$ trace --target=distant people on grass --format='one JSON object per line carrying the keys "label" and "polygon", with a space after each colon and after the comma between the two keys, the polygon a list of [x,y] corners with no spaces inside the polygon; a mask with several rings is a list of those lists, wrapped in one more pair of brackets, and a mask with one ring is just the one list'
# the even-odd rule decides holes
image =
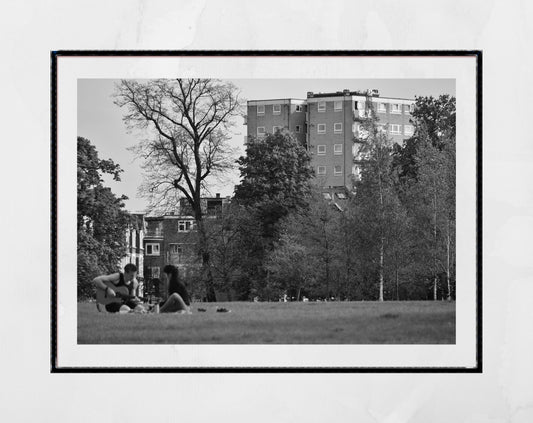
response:
{"label": "distant people on grass", "polygon": [[190,313],[190,297],[184,284],[178,279],[178,269],[172,265],[166,265],[163,270],[163,274],[165,275],[166,283],[168,287],[168,297],[164,303],[160,305],[159,313],[172,313],[176,312],[181,313]]}
{"label": "distant people on grass", "polygon": [[124,266],[124,272],[119,272],[108,275],[99,276],[93,279],[93,283],[97,290],[103,291],[103,297],[109,301],[105,306],[106,311],[113,313],[119,312],[124,313],[132,311],[141,312],[146,311],[141,301],[138,296],[139,283],[136,278],[137,272],[137,267],[131,263]]}

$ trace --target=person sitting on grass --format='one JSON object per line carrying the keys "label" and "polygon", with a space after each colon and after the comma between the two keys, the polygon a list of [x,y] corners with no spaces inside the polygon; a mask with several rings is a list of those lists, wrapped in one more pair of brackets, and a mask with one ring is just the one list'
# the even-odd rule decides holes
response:
{"label": "person sitting on grass", "polygon": [[[145,311],[141,301],[137,296],[139,284],[136,278],[137,268],[134,264],[129,263],[124,268],[124,273],[119,272],[109,275],[105,275],[99,276],[93,279],[93,283],[97,289],[104,290],[106,297],[113,298],[120,298],[122,301],[113,302],[105,305],[106,311],[113,313],[119,312],[124,313],[132,311],[139,312]],[[124,297],[114,291],[120,287],[126,287],[128,291],[129,295]]]}
{"label": "person sitting on grass", "polygon": [[178,278],[178,269],[172,265],[166,265],[163,270],[163,272],[166,278],[166,284],[168,287],[168,297],[164,303],[160,306],[159,313],[172,313],[176,312],[181,313],[191,313],[190,308],[190,297],[185,286]]}

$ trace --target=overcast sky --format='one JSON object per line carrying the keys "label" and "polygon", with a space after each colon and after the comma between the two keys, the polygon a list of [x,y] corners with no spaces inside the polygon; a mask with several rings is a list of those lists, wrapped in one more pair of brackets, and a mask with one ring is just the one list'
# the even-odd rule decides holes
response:
{"label": "overcast sky", "polygon": [[[137,188],[142,180],[139,163],[127,148],[136,144],[137,140],[141,137],[139,133],[128,133],[122,120],[123,110],[114,104],[111,95],[118,80],[96,79],[79,79],[78,84],[78,135],[89,139],[96,148],[101,159],[111,158],[124,169],[120,182],[115,182],[106,177],[105,183],[111,187],[115,195],[127,195],[126,208],[130,211],[144,211],[147,201],[137,196]],[[291,80],[283,79],[269,80],[247,79],[245,80],[230,80],[239,88],[244,99],[249,100],[284,98],[294,98],[305,99],[308,91],[319,92],[336,92],[344,89],[361,90],[372,88],[378,89],[382,97],[414,98],[416,96],[438,96],[442,94],[455,95],[455,79],[325,79]],[[239,180],[239,173],[237,167],[228,177],[227,183],[212,185],[211,194],[219,193],[223,196],[233,195],[234,186]],[[231,143],[240,151],[236,158],[244,153],[244,137],[246,130],[242,118],[237,118]]]}

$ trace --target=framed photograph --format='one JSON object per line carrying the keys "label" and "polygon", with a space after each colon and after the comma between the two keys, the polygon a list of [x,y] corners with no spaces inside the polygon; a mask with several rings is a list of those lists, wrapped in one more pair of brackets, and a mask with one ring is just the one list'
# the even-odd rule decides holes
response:
{"label": "framed photograph", "polygon": [[481,175],[482,55],[480,51],[56,51],[51,53],[52,178],[51,372],[377,372],[480,373],[482,369]]}

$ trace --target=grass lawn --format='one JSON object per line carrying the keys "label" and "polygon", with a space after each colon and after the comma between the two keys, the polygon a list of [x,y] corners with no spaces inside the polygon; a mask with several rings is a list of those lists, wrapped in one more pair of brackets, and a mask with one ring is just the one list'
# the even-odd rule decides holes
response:
{"label": "grass lawn", "polygon": [[[410,302],[332,302],[324,303],[306,302],[270,303],[266,302],[196,303],[192,305],[193,315],[167,314],[119,314],[99,313],[94,303],[78,303],[78,344],[85,344],[455,344],[455,303],[424,301]],[[216,313],[217,306],[231,309],[232,313]],[[198,308],[205,308],[207,312],[198,312]]]}

